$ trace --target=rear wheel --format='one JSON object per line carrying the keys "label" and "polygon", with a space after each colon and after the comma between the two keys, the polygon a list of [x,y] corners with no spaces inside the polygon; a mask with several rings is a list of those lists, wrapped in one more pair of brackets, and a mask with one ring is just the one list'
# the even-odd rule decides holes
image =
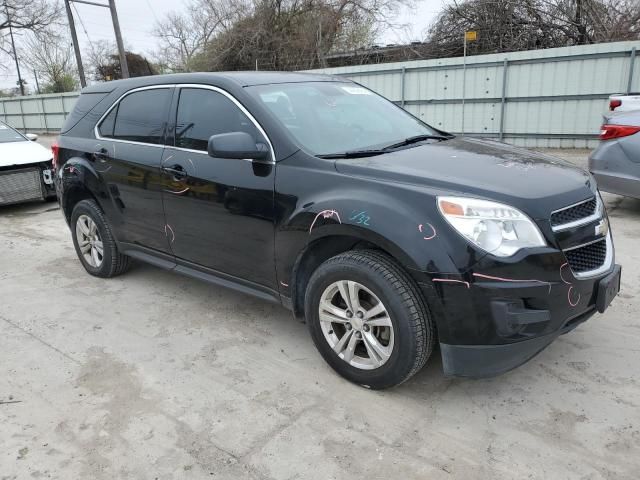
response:
{"label": "rear wheel", "polygon": [[433,325],[424,301],[412,279],[389,257],[377,251],[351,251],[336,256],[323,263],[312,276],[309,282],[305,299],[305,313],[314,343],[326,361],[341,375],[349,380],[370,388],[381,389],[397,385],[405,381],[422,368],[430,355],[434,340]]}
{"label": "rear wheel", "polygon": [[119,253],[114,237],[102,211],[94,200],[82,200],[74,207],[71,217],[71,228],[74,245],[78,256],[86,271],[92,275],[105,278],[112,277],[125,272],[130,267],[130,258]]}

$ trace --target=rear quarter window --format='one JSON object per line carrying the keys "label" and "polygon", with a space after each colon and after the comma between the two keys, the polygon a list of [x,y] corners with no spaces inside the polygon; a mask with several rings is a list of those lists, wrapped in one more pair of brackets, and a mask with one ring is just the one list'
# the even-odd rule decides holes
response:
{"label": "rear quarter window", "polygon": [[97,92],[95,93],[82,93],[78,99],[72,111],[65,121],[61,133],[65,133],[70,130],[103,100],[108,94],[107,92]]}

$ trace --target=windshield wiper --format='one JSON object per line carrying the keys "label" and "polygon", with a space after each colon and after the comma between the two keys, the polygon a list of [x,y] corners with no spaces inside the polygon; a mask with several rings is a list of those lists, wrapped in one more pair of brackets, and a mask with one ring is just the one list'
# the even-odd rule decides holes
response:
{"label": "windshield wiper", "polygon": [[402,141],[388,146],[383,149],[385,150],[389,150],[416,143],[423,141],[432,139],[441,141],[450,139],[452,136],[437,135],[429,134],[430,135],[424,134],[426,135],[418,135],[406,138]]}
{"label": "windshield wiper", "polygon": [[360,150],[348,151],[340,153],[325,154],[317,155],[317,157],[325,159],[357,158],[368,157],[384,154],[389,152],[385,149],[370,149],[368,150]]}
{"label": "windshield wiper", "polygon": [[432,139],[441,141],[453,138],[453,136],[435,135],[419,135],[407,138],[403,141],[392,144],[381,149],[372,149],[348,151],[340,153],[325,154],[317,155],[318,157],[326,159],[353,158],[357,158],[368,157],[388,153],[392,150],[400,147],[423,141]]}

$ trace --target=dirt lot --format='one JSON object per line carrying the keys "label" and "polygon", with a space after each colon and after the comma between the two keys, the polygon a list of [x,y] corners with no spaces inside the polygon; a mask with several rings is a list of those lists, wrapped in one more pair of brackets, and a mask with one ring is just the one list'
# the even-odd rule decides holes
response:
{"label": "dirt lot", "polygon": [[[288,479],[588,478],[637,479],[640,465],[640,302],[636,299],[640,291],[640,202],[606,195],[619,261],[623,266],[623,291],[608,311],[562,337],[527,365],[495,379],[471,381],[443,377],[438,355],[411,381],[391,391],[372,392],[345,382],[329,369],[315,350],[306,329],[283,308],[140,264],[126,275],[107,281],[87,276],[74,254],[69,232],[55,203],[36,204],[0,209],[0,478],[117,479],[227,478]],[[584,161],[585,152],[570,152],[575,161]]]}

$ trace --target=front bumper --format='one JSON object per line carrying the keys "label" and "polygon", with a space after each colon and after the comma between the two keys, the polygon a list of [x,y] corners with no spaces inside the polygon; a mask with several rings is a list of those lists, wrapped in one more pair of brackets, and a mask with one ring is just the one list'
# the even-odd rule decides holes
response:
{"label": "front bumper", "polygon": [[499,375],[515,368],[527,362],[543,350],[559,336],[572,330],[595,314],[595,307],[567,321],[565,325],[556,332],[527,340],[509,344],[499,345],[460,345],[440,344],[444,374],[450,376],[481,378]]}
{"label": "front bumper", "polygon": [[27,202],[42,200],[55,195],[55,191],[53,183],[52,172],[49,165],[45,164],[31,164],[4,168],[0,169],[0,205],[8,205]]}
{"label": "front bumper", "polygon": [[[562,334],[569,332],[599,311],[603,311],[619,290],[620,266],[613,264],[607,271],[597,276],[577,279],[568,271],[552,273],[546,277],[541,273],[536,279],[514,281],[512,271],[510,280],[503,269],[482,274],[470,274],[464,281],[420,283],[437,323],[444,371],[445,375],[468,377],[487,377],[500,374],[517,367],[531,359]],[[520,271],[532,271],[520,265]],[[558,263],[550,260],[549,264]]]}

